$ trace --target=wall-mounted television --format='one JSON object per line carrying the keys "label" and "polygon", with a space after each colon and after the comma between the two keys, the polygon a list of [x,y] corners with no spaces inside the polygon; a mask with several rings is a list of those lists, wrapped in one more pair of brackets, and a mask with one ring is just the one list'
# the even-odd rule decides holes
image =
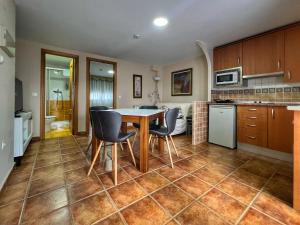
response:
{"label": "wall-mounted television", "polygon": [[21,112],[23,109],[23,90],[22,81],[16,78],[15,81],[15,113]]}

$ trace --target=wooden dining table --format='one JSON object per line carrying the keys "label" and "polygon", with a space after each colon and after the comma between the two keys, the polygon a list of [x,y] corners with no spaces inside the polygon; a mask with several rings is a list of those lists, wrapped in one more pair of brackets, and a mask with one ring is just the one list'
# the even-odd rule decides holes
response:
{"label": "wooden dining table", "polygon": [[[164,121],[164,110],[148,109],[122,108],[120,109],[112,109],[112,111],[119,112],[122,116],[122,124],[121,128],[122,132],[126,133],[127,131],[128,123],[136,123],[140,124],[139,135],[139,170],[144,173],[148,171],[149,167],[148,153],[149,151],[149,122],[158,119],[159,125],[163,125]],[[92,157],[93,159],[100,142],[93,135],[92,144]],[[158,150],[160,151],[164,151],[164,141],[161,139],[159,139]],[[118,163],[113,160],[112,164],[115,169]],[[123,148],[126,148],[125,144]]]}

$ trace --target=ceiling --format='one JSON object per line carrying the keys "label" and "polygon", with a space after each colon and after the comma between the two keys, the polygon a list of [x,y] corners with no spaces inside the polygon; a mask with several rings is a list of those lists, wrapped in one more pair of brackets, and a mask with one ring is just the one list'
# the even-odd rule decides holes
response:
{"label": "ceiling", "polygon": [[95,76],[108,77],[112,78],[113,76],[113,74],[111,74],[107,71],[113,71],[113,66],[112,64],[108,64],[99,62],[91,61],[90,68],[90,74]]}
{"label": "ceiling", "polygon": [[[206,43],[209,48],[233,41],[283,25],[300,20],[300,0],[183,0],[86,0],[15,0],[17,7],[17,37],[70,49],[74,49],[87,52],[150,64],[155,64],[159,65],[171,63],[184,58],[189,58],[202,54],[195,43],[196,39]],[[158,16],[164,16],[169,18],[169,25],[164,29],[158,29],[152,25],[152,20]],[[141,34],[141,39],[132,39],[133,34]]]}

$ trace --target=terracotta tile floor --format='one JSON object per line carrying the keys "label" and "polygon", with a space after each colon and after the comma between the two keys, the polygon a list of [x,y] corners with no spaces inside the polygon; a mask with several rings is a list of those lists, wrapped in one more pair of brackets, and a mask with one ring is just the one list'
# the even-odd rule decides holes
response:
{"label": "terracotta tile floor", "polygon": [[[240,151],[234,151],[206,143],[193,147],[189,138],[181,136],[175,138],[175,143],[178,147],[179,156],[173,155],[174,169],[170,168],[168,155],[166,151],[162,153],[155,150],[149,154],[149,173],[143,174],[134,167],[127,151],[119,151],[120,163],[118,176],[119,184],[114,187],[110,172],[106,172],[101,163],[96,166],[90,177],[86,177],[90,156],[84,153],[88,141],[87,137],[74,137],[70,136],[32,143],[27,150],[21,167],[14,169],[0,195],[0,225],[28,224],[66,225],[71,224],[82,225],[89,224],[108,225],[115,224],[124,225],[138,224],[147,225],[166,224],[170,225],[183,224],[193,225],[240,224],[300,224],[300,214],[291,208],[292,200],[292,169],[289,164],[268,158],[251,155]],[[134,153],[138,157],[137,145]]]}

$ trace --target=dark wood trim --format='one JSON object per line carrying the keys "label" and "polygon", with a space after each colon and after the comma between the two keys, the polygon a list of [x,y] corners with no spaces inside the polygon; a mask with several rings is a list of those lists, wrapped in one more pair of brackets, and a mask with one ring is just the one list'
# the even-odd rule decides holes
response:
{"label": "dark wood trim", "polygon": [[231,42],[218,46],[214,47],[214,49],[219,48],[221,48],[230,45],[238,43],[244,41],[254,38],[258,37],[275,32],[284,30],[300,25],[300,21],[297,21],[297,22],[289,24],[279,27],[269,30],[259,33],[255,34],[245,38],[239,39],[235,41]]}
{"label": "dark wood trim", "polygon": [[88,57],[86,59],[86,131],[84,131],[88,134],[89,133],[90,121],[89,109],[90,107],[90,62],[94,61],[97,62],[109,64],[112,64],[113,66],[114,73],[113,78],[113,108],[116,108],[117,90],[117,62],[110,61],[106,60]]}
{"label": "dark wood trim", "polygon": [[79,131],[79,133],[78,131],[76,135],[81,136],[88,136],[88,133],[85,131]]}
{"label": "dark wood trim", "polygon": [[75,73],[74,74],[74,82],[73,86],[74,88],[74,93],[72,101],[72,108],[73,106],[72,115],[72,134],[77,134],[78,132],[78,90],[79,68],[79,56],[77,55],[51,50],[45,49],[41,49],[41,60],[40,75],[41,73],[40,80],[40,139],[44,140],[45,136],[45,68],[46,64],[45,60],[46,54],[48,54],[66,57],[73,58],[74,62]]}
{"label": "dark wood trim", "polygon": [[41,140],[40,136],[35,136],[37,137],[32,137],[31,142],[37,142]]}
{"label": "dark wood trim", "polygon": [[[142,85],[143,77],[144,76],[140,75],[133,74],[133,98],[142,98],[143,94],[142,89]],[[136,89],[135,84],[135,79],[136,77],[140,77],[141,79],[141,96],[136,96],[135,93],[135,87]]]}
{"label": "dark wood trim", "polygon": [[[193,94],[193,68],[188,68],[186,69],[179,70],[177,71],[173,71],[171,74],[171,96],[192,96]],[[173,74],[175,73],[184,72],[182,71],[187,71],[190,70],[191,72],[191,93],[185,94],[174,94],[173,91]]]}

